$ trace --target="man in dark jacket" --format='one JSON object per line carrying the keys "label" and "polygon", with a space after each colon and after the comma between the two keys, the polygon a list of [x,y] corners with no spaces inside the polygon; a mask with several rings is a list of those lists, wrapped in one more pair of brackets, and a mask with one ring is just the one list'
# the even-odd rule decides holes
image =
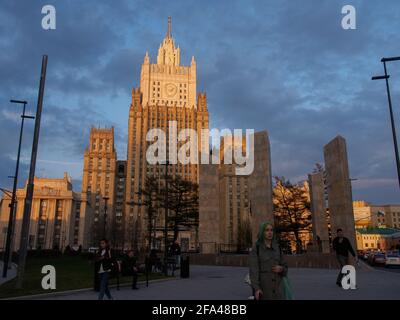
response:
{"label": "man in dark jacket", "polygon": [[169,257],[170,255],[173,259],[174,263],[174,269],[179,268],[180,261],[181,249],[178,241],[176,239],[173,244],[170,246],[169,251]]}
{"label": "man in dark jacket", "polygon": [[336,283],[340,288],[342,286],[341,281],[343,277],[342,270],[343,266],[348,265],[349,263],[349,251],[351,254],[356,260],[357,261],[358,259],[356,255],[348,238],[344,237],[343,235],[343,231],[340,227],[338,230],[337,228],[337,236],[333,241],[333,249],[336,253],[337,259],[339,263],[340,267],[340,268]]}
{"label": "man in dark jacket", "polygon": [[133,250],[130,250],[125,258],[122,262],[122,274],[125,276],[132,276],[132,289],[138,289],[137,285],[138,273],[137,258],[135,255]]}

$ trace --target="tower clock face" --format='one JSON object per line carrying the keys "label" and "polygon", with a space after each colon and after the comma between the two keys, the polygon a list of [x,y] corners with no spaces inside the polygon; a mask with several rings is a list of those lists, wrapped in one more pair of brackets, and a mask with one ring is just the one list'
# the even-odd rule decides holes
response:
{"label": "tower clock face", "polygon": [[167,83],[165,86],[166,96],[169,97],[174,97],[176,95],[177,91],[177,86],[172,83]]}

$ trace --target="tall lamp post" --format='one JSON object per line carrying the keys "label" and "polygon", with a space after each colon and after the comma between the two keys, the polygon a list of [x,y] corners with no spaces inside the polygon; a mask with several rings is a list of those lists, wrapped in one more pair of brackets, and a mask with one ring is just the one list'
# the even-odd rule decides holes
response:
{"label": "tall lamp post", "polygon": [[167,265],[168,251],[168,167],[169,163],[168,160],[164,162],[165,168],[165,200],[164,207],[165,210],[164,215],[164,272],[167,277],[168,273]]}
{"label": "tall lamp post", "polygon": [[387,74],[387,71],[386,62],[396,61],[400,61],[400,57],[391,57],[389,58],[382,58],[381,61],[383,63],[384,69],[384,75],[382,76],[376,76],[372,77],[372,80],[385,80],[388,99],[389,109],[390,114],[391,124],[393,139],[395,153],[397,170],[399,187],[400,187],[400,161],[398,148],[396,131],[395,126],[393,113],[391,97],[390,93],[389,80],[390,75]]}
{"label": "tall lamp post", "polygon": [[106,238],[106,231],[107,215],[107,202],[109,199],[109,197],[105,196],[103,198],[104,202],[105,200],[104,209],[104,217],[103,234],[103,238]]}
{"label": "tall lamp post", "polygon": [[5,247],[4,262],[2,277],[5,278],[7,277],[7,272],[12,251],[11,248],[13,229],[13,222],[15,213],[16,203],[16,192],[18,179],[19,169],[20,156],[22,140],[23,133],[24,123],[25,118],[29,119],[33,119],[36,117],[25,115],[27,101],[15,100],[10,100],[11,103],[19,104],[23,104],[23,111],[21,117],[21,123],[19,140],[17,156],[15,172],[14,176],[9,178],[14,178],[13,184],[13,188],[12,192],[11,201],[9,205],[10,210],[7,230],[6,245]]}
{"label": "tall lamp post", "polygon": [[30,166],[28,181],[26,189],[26,194],[24,202],[24,210],[21,228],[21,237],[19,250],[18,267],[16,288],[20,289],[22,287],[25,270],[28,243],[29,239],[29,230],[34,187],[34,178],[36,166],[36,161],[38,149],[39,138],[41,118],[43,102],[45,83],[47,66],[48,56],[44,55],[42,58],[42,63],[37,105],[32,146]]}

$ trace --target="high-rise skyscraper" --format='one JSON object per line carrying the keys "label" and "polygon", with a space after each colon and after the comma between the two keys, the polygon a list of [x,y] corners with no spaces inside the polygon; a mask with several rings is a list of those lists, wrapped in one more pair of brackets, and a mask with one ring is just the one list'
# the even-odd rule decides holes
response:
{"label": "high-rise skyscraper", "polygon": [[[158,128],[166,132],[166,146],[167,158],[178,151],[174,149],[170,151],[169,134],[177,140],[176,135],[170,131],[171,120],[176,122],[176,134],[183,129],[194,129],[197,133],[197,142],[200,147],[201,129],[208,129],[209,122],[208,117],[207,102],[205,93],[196,94],[196,62],[193,56],[189,66],[181,66],[180,48],[175,46],[171,30],[171,21],[168,17],[168,27],[166,35],[159,48],[156,63],[151,62],[147,51],[141,68],[140,87],[132,89],[132,100],[129,113],[126,188],[125,229],[125,243],[141,247],[145,246],[146,242],[145,235],[145,207],[136,204],[140,203],[139,191],[144,187],[146,176],[151,175],[160,177],[160,181],[164,175],[164,170],[168,169],[168,174],[173,177],[178,175],[187,180],[198,183],[198,164],[175,164],[169,165],[149,164],[146,158],[146,151],[151,142],[146,141],[146,136],[149,130]],[[178,143],[177,149],[186,142],[182,141]]]}
{"label": "high-rise skyscraper", "polygon": [[117,157],[114,146],[114,128],[91,128],[89,143],[89,147],[85,149],[84,156],[84,162],[82,184],[82,193],[86,194],[92,210],[92,215],[90,221],[91,228],[90,233],[90,238],[88,241],[91,246],[96,246],[101,238],[105,237],[109,238],[111,233],[111,228],[114,223],[114,205],[115,179],[116,161]]}
{"label": "high-rise skyscraper", "polygon": [[219,224],[220,222],[221,246],[221,250],[232,251],[240,249],[244,249],[246,245],[246,236],[251,230],[251,225],[249,193],[249,175],[236,175],[236,168],[240,166],[232,160],[232,164],[225,164],[225,152],[232,154],[234,150],[239,148],[243,155],[246,153],[246,137],[242,137],[242,141],[238,140],[234,144],[234,140],[241,137],[234,137],[231,139],[226,139],[226,137],[221,137],[220,150],[220,155],[221,163],[219,166],[220,214]]}
{"label": "high-rise skyscraper", "polygon": [[111,225],[110,236],[111,243],[114,248],[124,248],[124,228],[125,206],[126,202],[125,199],[126,177],[126,161],[120,160],[116,162],[115,179],[115,187],[114,214],[114,218]]}

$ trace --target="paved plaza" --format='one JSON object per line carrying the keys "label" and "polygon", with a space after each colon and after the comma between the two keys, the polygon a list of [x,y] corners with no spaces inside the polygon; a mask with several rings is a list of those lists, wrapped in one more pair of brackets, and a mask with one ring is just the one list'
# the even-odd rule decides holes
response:
{"label": "paved plaza", "polygon": [[17,273],[17,269],[15,264],[12,263],[7,273],[7,277],[5,278],[2,277],[3,267],[3,261],[0,261],[0,273],[1,271],[0,278],[0,285],[16,277]]}
{"label": "paved plaza", "polygon": [[[207,266],[191,266],[191,274],[189,279],[182,279],[178,278],[154,282],[147,287],[142,283],[139,290],[132,290],[128,287],[123,287],[118,291],[112,287],[112,293],[117,300],[189,300],[193,299],[228,300],[245,300],[250,296],[251,291],[248,285],[243,282],[248,269],[239,267]],[[289,274],[295,299],[304,300],[339,299],[343,300],[354,299],[400,299],[400,273],[374,269],[363,264],[357,270],[357,290],[344,290],[336,286],[335,282],[338,270],[303,268],[290,269]],[[48,296],[36,296],[35,299],[42,299],[91,300],[97,298],[96,292],[89,290],[55,294]]]}

